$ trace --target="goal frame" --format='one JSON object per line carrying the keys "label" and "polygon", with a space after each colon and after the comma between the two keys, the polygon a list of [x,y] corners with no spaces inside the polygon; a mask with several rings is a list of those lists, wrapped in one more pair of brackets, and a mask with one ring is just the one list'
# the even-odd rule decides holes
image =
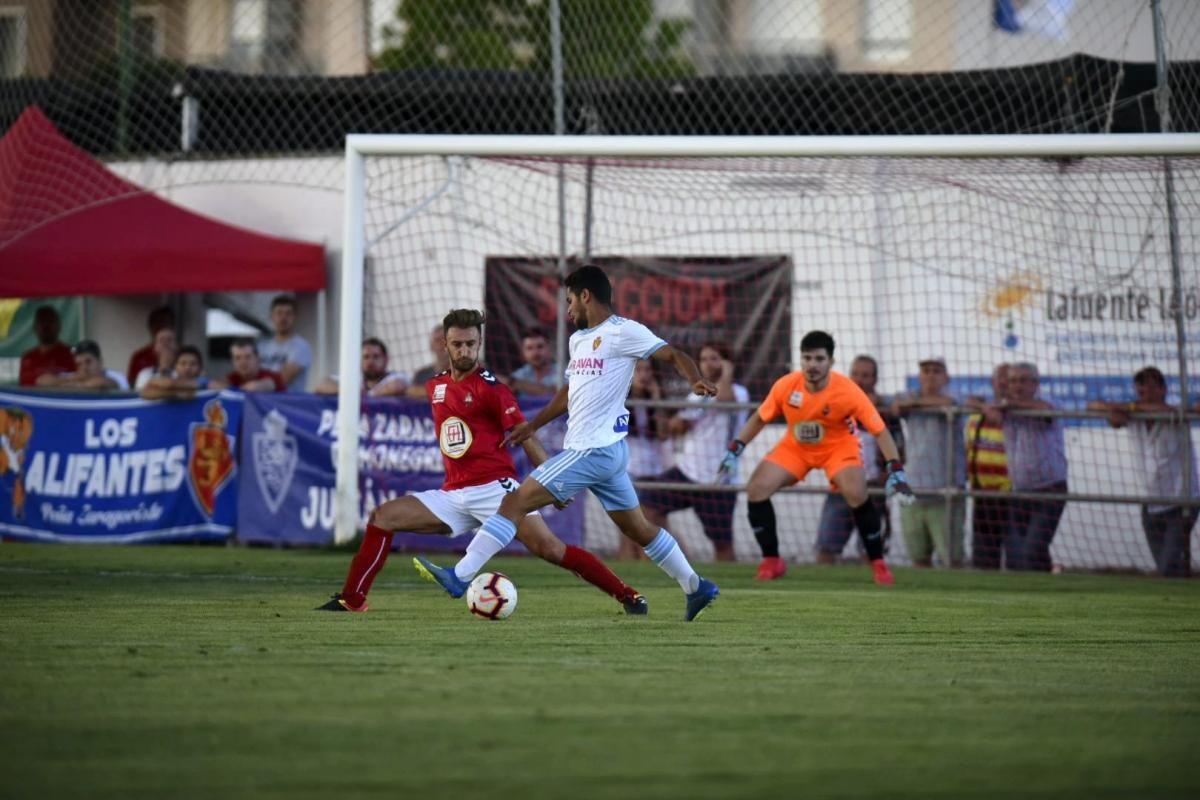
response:
{"label": "goal frame", "polygon": [[339,373],[334,543],[342,544],[353,540],[359,529],[358,436],[361,407],[361,372],[358,367],[363,328],[365,249],[365,159],[370,156],[556,157],[563,158],[611,157],[676,158],[722,157],[929,158],[1059,158],[1108,156],[1176,157],[1200,155],[1200,133],[1164,133],[1160,134],[1105,134],[825,136],[558,136],[349,134],[345,141],[345,182],[340,290]]}

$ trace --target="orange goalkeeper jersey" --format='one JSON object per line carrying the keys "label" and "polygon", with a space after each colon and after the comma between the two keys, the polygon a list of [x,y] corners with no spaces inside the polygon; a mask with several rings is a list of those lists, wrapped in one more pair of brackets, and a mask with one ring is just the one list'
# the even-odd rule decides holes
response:
{"label": "orange goalkeeper jersey", "polygon": [[885,429],[885,424],[874,405],[860,388],[846,376],[831,372],[827,386],[814,394],[807,390],[803,371],[796,371],[782,377],[775,383],[757,412],[762,420],[769,422],[782,413],[787,423],[788,433],[780,443],[793,445],[807,452],[820,451],[829,452],[848,445],[858,448],[856,434],[859,422],[871,435],[877,435]]}

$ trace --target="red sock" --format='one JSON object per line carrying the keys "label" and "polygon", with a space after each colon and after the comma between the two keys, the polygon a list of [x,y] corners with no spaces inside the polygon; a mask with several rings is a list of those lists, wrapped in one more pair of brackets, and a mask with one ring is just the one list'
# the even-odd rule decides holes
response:
{"label": "red sock", "polygon": [[342,599],[356,608],[362,606],[373,581],[382,568],[389,554],[394,534],[373,524],[368,524],[360,547],[353,560],[342,590]]}
{"label": "red sock", "polygon": [[588,551],[568,544],[560,566],[575,573],[584,580],[594,585],[617,600],[625,600],[637,594],[636,590],[622,582],[620,578],[598,559]]}

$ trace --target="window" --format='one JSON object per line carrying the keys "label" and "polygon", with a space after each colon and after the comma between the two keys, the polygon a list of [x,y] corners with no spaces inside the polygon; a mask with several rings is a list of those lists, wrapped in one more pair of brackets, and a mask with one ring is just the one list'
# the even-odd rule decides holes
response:
{"label": "window", "polygon": [[863,31],[863,55],[867,61],[904,61],[912,55],[913,15],[912,0],[864,0]]}
{"label": "window", "polygon": [[295,72],[303,66],[300,62],[301,10],[297,0],[233,0],[230,56],[235,68],[253,72]]}
{"label": "window", "polygon": [[132,48],[134,53],[147,57],[162,57],[164,53],[164,14],[162,6],[156,5],[136,6],[132,9]]}
{"label": "window", "polygon": [[27,62],[25,12],[23,8],[0,8],[0,77],[7,78],[20,77],[26,73]]}
{"label": "window", "polygon": [[763,55],[788,54],[814,54],[822,52],[825,48],[822,0],[754,0],[749,6],[747,23],[748,35],[747,49],[754,54]]}

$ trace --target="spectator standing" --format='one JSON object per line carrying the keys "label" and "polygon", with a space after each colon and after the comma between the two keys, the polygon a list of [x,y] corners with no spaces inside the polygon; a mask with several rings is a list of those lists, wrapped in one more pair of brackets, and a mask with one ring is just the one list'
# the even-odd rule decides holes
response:
{"label": "spectator standing", "polygon": [[262,367],[280,375],[286,386],[286,391],[300,392],[307,391],[308,375],[312,362],[311,349],[308,342],[295,331],[297,316],[297,305],[294,296],[281,294],[272,299],[270,315],[275,336],[261,340],[258,347],[259,357]]}
{"label": "spectator standing", "polygon": [[412,381],[407,391],[407,396],[414,399],[427,400],[425,385],[428,380],[437,375],[450,369],[450,360],[443,327],[439,325],[432,330],[429,343],[430,351],[433,355],[434,359],[433,363],[421,367],[413,373]]}
{"label": "spectator standing", "polygon": [[225,379],[230,387],[247,392],[287,392],[287,385],[280,374],[262,367],[255,342],[250,339],[238,339],[231,345],[231,358],[234,368]]}
{"label": "spectator standing", "polygon": [[[662,408],[651,408],[639,405],[630,409],[626,441],[629,453],[628,474],[636,480],[657,476],[663,469],[663,452],[666,434],[666,414]],[[663,395],[652,362],[643,359],[636,362],[628,397],[632,399],[661,400]],[[620,536],[618,546],[618,558],[638,559],[645,557],[644,550],[626,536]]]}
{"label": "spectator standing", "polygon": [[510,386],[516,394],[533,395],[552,395],[556,393],[560,383],[559,368],[552,356],[547,336],[540,329],[528,329],[522,337],[522,358],[524,363],[514,371],[510,377]]}
{"label": "spectator standing", "polygon": [[164,305],[153,309],[147,317],[147,326],[151,340],[148,344],[137,350],[131,355],[127,370],[127,379],[129,384],[136,384],[137,379],[142,370],[148,367],[157,368],[159,361],[158,353],[155,348],[157,332],[165,327],[174,330],[176,326],[176,316],[174,310],[169,306]]}
{"label": "spectator standing", "polygon": [[[376,337],[369,337],[363,341],[361,351],[361,370],[362,374],[361,391],[362,395],[379,397],[404,395],[409,387],[408,377],[405,373],[388,371],[388,352],[385,343]],[[337,376],[330,376],[322,381],[313,391],[318,394],[337,394],[339,384]]]}
{"label": "spectator standing", "polygon": [[[714,401],[749,403],[750,396],[747,388],[734,382],[734,367],[727,348],[723,343],[707,342],[699,351],[697,363],[703,377],[717,386],[717,394],[711,397],[690,393],[687,399],[692,406],[669,418],[667,427],[675,452],[675,466],[654,476],[652,480],[676,483],[710,484],[714,481],[713,465],[723,456],[727,443],[745,423],[748,411],[725,411],[704,407]],[[709,539],[713,543],[716,560],[733,562],[733,517],[737,495],[733,492],[709,491],[688,491],[649,489],[639,493],[643,509],[650,523],[666,528],[666,513],[691,508],[697,514]],[[726,484],[737,482],[733,474],[725,474],[717,479]]]}
{"label": "spectator standing", "polygon": [[87,391],[129,391],[129,385],[124,375],[119,372],[104,367],[100,347],[94,340],[85,339],[78,342],[72,349],[75,366],[75,372],[57,375],[46,372],[38,378],[37,385]]}
{"label": "spectator standing", "polygon": [[[962,425],[939,411],[957,404],[955,398],[945,392],[949,379],[946,361],[939,355],[920,360],[918,376],[919,390],[916,394],[902,395],[894,400],[888,411],[904,420],[909,483],[914,492],[963,486],[965,478],[965,462]],[[950,499],[948,515],[946,499],[939,497],[918,497],[916,502],[901,508],[901,522],[907,553],[914,566],[930,567],[935,552],[942,566],[960,567],[963,558],[965,505],[962,497]]]}
{"label": "spectator standing", "polygon": [[169,327],[165,327],[158,330],[154,336],[154,347],[158,362],[153,366],[148,366],[139,371],[133,385],[135,390],[140,391],[156,376],[172,376],[178,349],[175,330]]}
{"label": "spectator standing", "polygon": [[[1127,427],[1131,434],[1144,479],[1146,494],[1165,497],[1184,495],[1184,475],[1190,459],[1191,484],[1189,493],[1192,498],[1200,496],[1195,459],[1191,451],[1190,426],[1171,420],[1132,420],[1130,414],[1138,412],[1175,413],[1178,409],[1166,403],[1167,388],[1165,377],[1156,367],[1148,366],[1136,373],[1133,379],[1137,401],[1126,403],[1107,403],[1100,401],[1089,403],[1089,410],[1106,410],[1109,415],[1109,423],[1115,428]],[[1158,572],[1165,577],[1189,577],[1191,563],[1190,538],[1198,513],[1197,507],[1157,504],[1143,504],[1141,511],[1143,530]]]}
{"label": "spectator standing", "polygon": [[992,497],[975,496],[973,500],[972,527],[972,564],[975,568],[998,570],[1005,560],[1011,570],[1016,568],[1019,555],[1019,543],[1012,534],[1012,500],[1005,495],[1011,490],[1004,436],[1003,414],[999,407],[1007,395],[1009,364],[1000,364],[994,368],[991,378],[993,394],[991,403],[980,397],[971,397],[963,404],[974,410],[965,423],[964,438],[968,487],[974,491],[995,493]]}
{"label": "spectator standing", "polygon": [[[856,527],[852,510],[842,494],[831,491],[824,499],[818,526],[816,553],[817,564],[834,564],[844,549]],[[848,377],[861,388],[878,411],[896,444],[902,460],[905,456],[902,429],[899,418],[886,412],[890,401],[876,391],[878,376],[878,363],[872,356],[863,354],[855,357]],[[859,427],[857,434],[860,443],[868,487],[882,489],[885,481],[885,463],[874,436],[864,429]],[[891,520],[884,494],[869,496],[869,502],[874,504],[883,524],[884,554],[888,552],[887,545],[891,537]]]}
{"label": "spectator standing", "polygon": [[32,328],[38,344],[23,353],[20,360],[19,381],[20,386],[37,386],[40,377],[46,374],[55,375],[75,372],[75,359],[70,347],[59,340],[61,329],[61,318],[54,306],[44,305],[36,309]]}
{"label": "spectator standing", "polygon": [[[1067,476],[1068,472],[1062,424],[1057,417],[1016,415],[1010,412],[1022,410],[1053,410],[1056,406],[1039,396],[1040,378],[1036,365],[1023,361],[1010,367],[1007,394],[998,406],[1005,412],[1003,426],[1010,478],[1014,492],[1064,494],[1068,489]],[[1019,542],[1020,553],[1016,568],[1037,571],[1051,571],[1050,547],[1066,505],[1065,500],[1016,500],[1013,505],[1013,529]]]}

